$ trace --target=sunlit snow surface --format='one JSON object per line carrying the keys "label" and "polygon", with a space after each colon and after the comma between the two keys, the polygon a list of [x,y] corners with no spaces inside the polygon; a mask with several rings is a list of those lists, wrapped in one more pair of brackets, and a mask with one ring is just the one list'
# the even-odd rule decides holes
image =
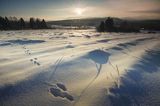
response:
{"label": "sunlit snow surface", "polygon": [[0,31],[0,106],[160,106],[160,33],[153,34],[141,33],[98,33],[93,30],[25,30],[23,31]]}

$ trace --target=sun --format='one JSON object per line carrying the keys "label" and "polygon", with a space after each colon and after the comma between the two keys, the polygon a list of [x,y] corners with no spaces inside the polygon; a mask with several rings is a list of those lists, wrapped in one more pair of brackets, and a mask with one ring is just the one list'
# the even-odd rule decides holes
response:
{"label": "sun", "polygon": [[75,11],[76,14],[80,16],[81,14],[82,16],[83,10],[82,8],[81,8],[76,8]]}

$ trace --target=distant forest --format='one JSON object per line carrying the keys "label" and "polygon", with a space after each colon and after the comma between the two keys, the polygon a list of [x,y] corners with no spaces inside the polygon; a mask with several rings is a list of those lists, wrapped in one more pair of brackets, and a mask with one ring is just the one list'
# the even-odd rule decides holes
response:
{"label": "distant forest", "polygon": [[108,17],[105,21],[101,21],[98,27],[97,26],[97,31],[102,32],[140,32],[140,30],[160,31],[160,20],[138,20],[140,21],[136,20],[122,20],[122,19],[118,21],[120,22],[116,23],[114,18]]}
{"label": "distant forest", "polygon": [[0,15],[0,30],[17,30],[32,29],[47,29],[48,27],[44,19],[40,20],[42,19],[36,18],[30,18],[29,21],[24,21],[24,19],[22,18],[18,19],[15,17],[1,17]]}
{"label": "distant forest", "polygon": [[101,21],[100,25],[97,27],[97,31],[102,32],[140,32],[140,29],[137,27],[132,25],[126,21],[125,20],[122,22],[120,23],[122,24],[116,25],[113,18],[109,17],[104,21]]}
{"label": "distant forest", "polygon": [[[124,28],[120,30],[117,29],[116,31],[119,32],[117,31],[122,31],[122,30],[127,32],[130,31],[132,32],[133,27],[135,31],[140,29],[149,30],[156,30],[160,31],[160,20],[158,19],[142,20],[135,19],[137,20],[133,19],[122,19],[114,17],[110,17],[112,22],[113,20],[114,27],[119,28]],[[97,27],[97,29],[100,25],[101,23],[102,25],[104,21],[104,25],[106,21],[109,17],[107,17],[105,18],[92,18],[76,19],[63,20],[57,21],[50,21],[46,23],[50,26],[54,25],[65,26],[86,26]]]}
{"label": "distant forest", "polygon": [[54,21],[50,21],[46,22],[44,19],[34,18],[32,17],[28,20],[27,21],[22,18],[10,17],[1,17],[0,15],[0,30],[18,30],[35,29],[53,29],[56,27],[51,27],[55,25],[60,26],[74,27],[74,26],[78,28],[94,28],[96,27],[98,31],[103,32],[139,32],[140,29],[149,30],[156,30],[160,31],[160,20],[132,20],[122,19],[114,17],[98,18],[93,18],[75,19],[66,20]]}

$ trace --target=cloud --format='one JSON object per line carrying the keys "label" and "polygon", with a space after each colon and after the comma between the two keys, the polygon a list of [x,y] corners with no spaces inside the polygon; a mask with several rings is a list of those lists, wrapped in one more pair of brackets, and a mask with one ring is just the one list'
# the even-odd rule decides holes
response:
{"label": "cloud", "polygon": [[152,13],[156,14],[160,14],[160,9],[154,9],[152,10],[140,10],[130,11],[128,12],[137,13],[144,13],[148,14]]}

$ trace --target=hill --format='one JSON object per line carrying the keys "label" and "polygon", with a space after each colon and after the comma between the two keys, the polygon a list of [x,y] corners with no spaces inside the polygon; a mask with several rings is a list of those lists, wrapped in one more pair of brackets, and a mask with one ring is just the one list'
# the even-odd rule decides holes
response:
{"label": "hill", "polygon": [[[94,27],[98,26],[100,22],[105,20],[107,18],[85,18],[83,19],[71,19],[67,20],[53,21],[48,21],[47,24],[49,25],[53,25],[68,26],[94,26]],[[120,21],[122,19],[114,18],[116,21]]]}

